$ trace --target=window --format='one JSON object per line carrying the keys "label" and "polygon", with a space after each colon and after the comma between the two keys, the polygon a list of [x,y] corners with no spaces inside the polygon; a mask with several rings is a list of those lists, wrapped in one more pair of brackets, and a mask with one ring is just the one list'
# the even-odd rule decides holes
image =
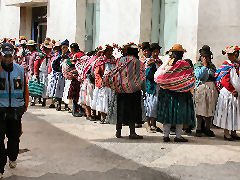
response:
{"label": "window", "polygon": [[155,42],[159,43],[160,46],[162,46],[161,52],[162,54],[173,46],[173,44],[177,43],[177,32],[178,12],[178,0],[153,0],[152,3],[152,23],[151,38],[151,42]]}

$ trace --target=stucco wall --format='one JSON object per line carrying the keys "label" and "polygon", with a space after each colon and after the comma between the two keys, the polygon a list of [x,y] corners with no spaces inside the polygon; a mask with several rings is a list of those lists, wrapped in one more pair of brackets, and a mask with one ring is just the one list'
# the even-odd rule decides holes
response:
{"label": "stucco wall", "polygon": [[221,52],[226,46],[231,45],[240,45],[240,34],[239,36],[240,28],[240,12],[239,14],[240,0],[220,0],[222,1],[216,0],[201,0],[199,6],[199,17],[198,40],[198,50],[205,44],[209,45],[213,52],[214,57],[213,62],[219,67],[221,64],[227,57],[222,55]]}
{"label": "stucco wall", "polygon": [[48,25],[47,32],[47,37],[49,37],[56,40],[60,40],[62,41],[66,39],[66,38],[71,42],[75,42],[76,32],[76,0],[49,0],[48,5],[48,14],[47,27]]}
{"label": "stucco wall", "polygon": [[3,37],[12,38],[17,38],[19,37],[20,21],[20,9],[19,7],[5,6],[5,0],[0,0],[0,38],[5,38]]}
{"label": "stucco wall", "polygon": [[185,58],[189,58],[194,62],[196,61],[197,53],[197,47],[198,41],[197,37],[198,27],[198,10],[199,0],[179,0],[178,19],[178,43],[182,44],[183,46],[187,51],[184,56]]}
{"label": "stucco wall", "polygon": [[141,1],[139,0],[101,0],[100,3],[100,25],[99,44],[102,45],[108,44],[117,43],[120,45],[130,42],[132,42],[139,43],[140,35],[140,21],[141,5]]}

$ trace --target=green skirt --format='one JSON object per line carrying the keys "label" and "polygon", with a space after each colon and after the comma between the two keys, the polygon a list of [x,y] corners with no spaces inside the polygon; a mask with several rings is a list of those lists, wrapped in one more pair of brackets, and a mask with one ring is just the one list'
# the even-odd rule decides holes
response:
{"label": "green skirt", "polygon": [[194,128],[196,124],[196,120],[194,106],[192,94],[189,92],[183,92],[183,93],[167,90],[161,88],[159,91],[158,102],[158,114],[157,121],[163,124],[173,124],[171,125],[181,124],[190,126]]}

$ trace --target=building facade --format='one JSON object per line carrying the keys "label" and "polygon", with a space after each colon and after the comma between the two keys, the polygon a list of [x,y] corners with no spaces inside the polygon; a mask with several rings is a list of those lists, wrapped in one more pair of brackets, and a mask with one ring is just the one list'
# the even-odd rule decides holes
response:
{"label": "building facade", "polygon": [[61,0],[0,0],[0,38],[6,37],[10,38],[19,37],[19,35],[25,35],[29,39],[33,39],[40,43],[47,37],[57,40],[64,40],[67,38],[71,42],[75,42],[79,43],[81,49],[88,51],[92,50],[99,45],[117,43],[120,45],[130,42],[138,43],[143,41],[158,42],[162,47],[162,54],[176,43],[181,43],[187,51],[184,57],[192,59],[195,62],[198,58],[198,51],[203,45],[207,44],[211,46],[214,56],[214,63],[218,66],[221,64],[225,57],[221,55],[221,50],[228,45],[238,45],[239,41],[240,23],[240,15],[238,11],[240,4],[239,0],[160,0]]}

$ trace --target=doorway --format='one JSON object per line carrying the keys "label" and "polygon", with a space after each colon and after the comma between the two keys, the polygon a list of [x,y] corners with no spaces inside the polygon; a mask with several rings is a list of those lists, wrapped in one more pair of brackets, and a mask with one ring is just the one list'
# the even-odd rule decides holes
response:
{"label": "doorway", "polygon": [[47,6],[43,6],[41,7],[33,7],[32,10],[32,39],[39,44],[43,43],[46,37],[47,29]]}

